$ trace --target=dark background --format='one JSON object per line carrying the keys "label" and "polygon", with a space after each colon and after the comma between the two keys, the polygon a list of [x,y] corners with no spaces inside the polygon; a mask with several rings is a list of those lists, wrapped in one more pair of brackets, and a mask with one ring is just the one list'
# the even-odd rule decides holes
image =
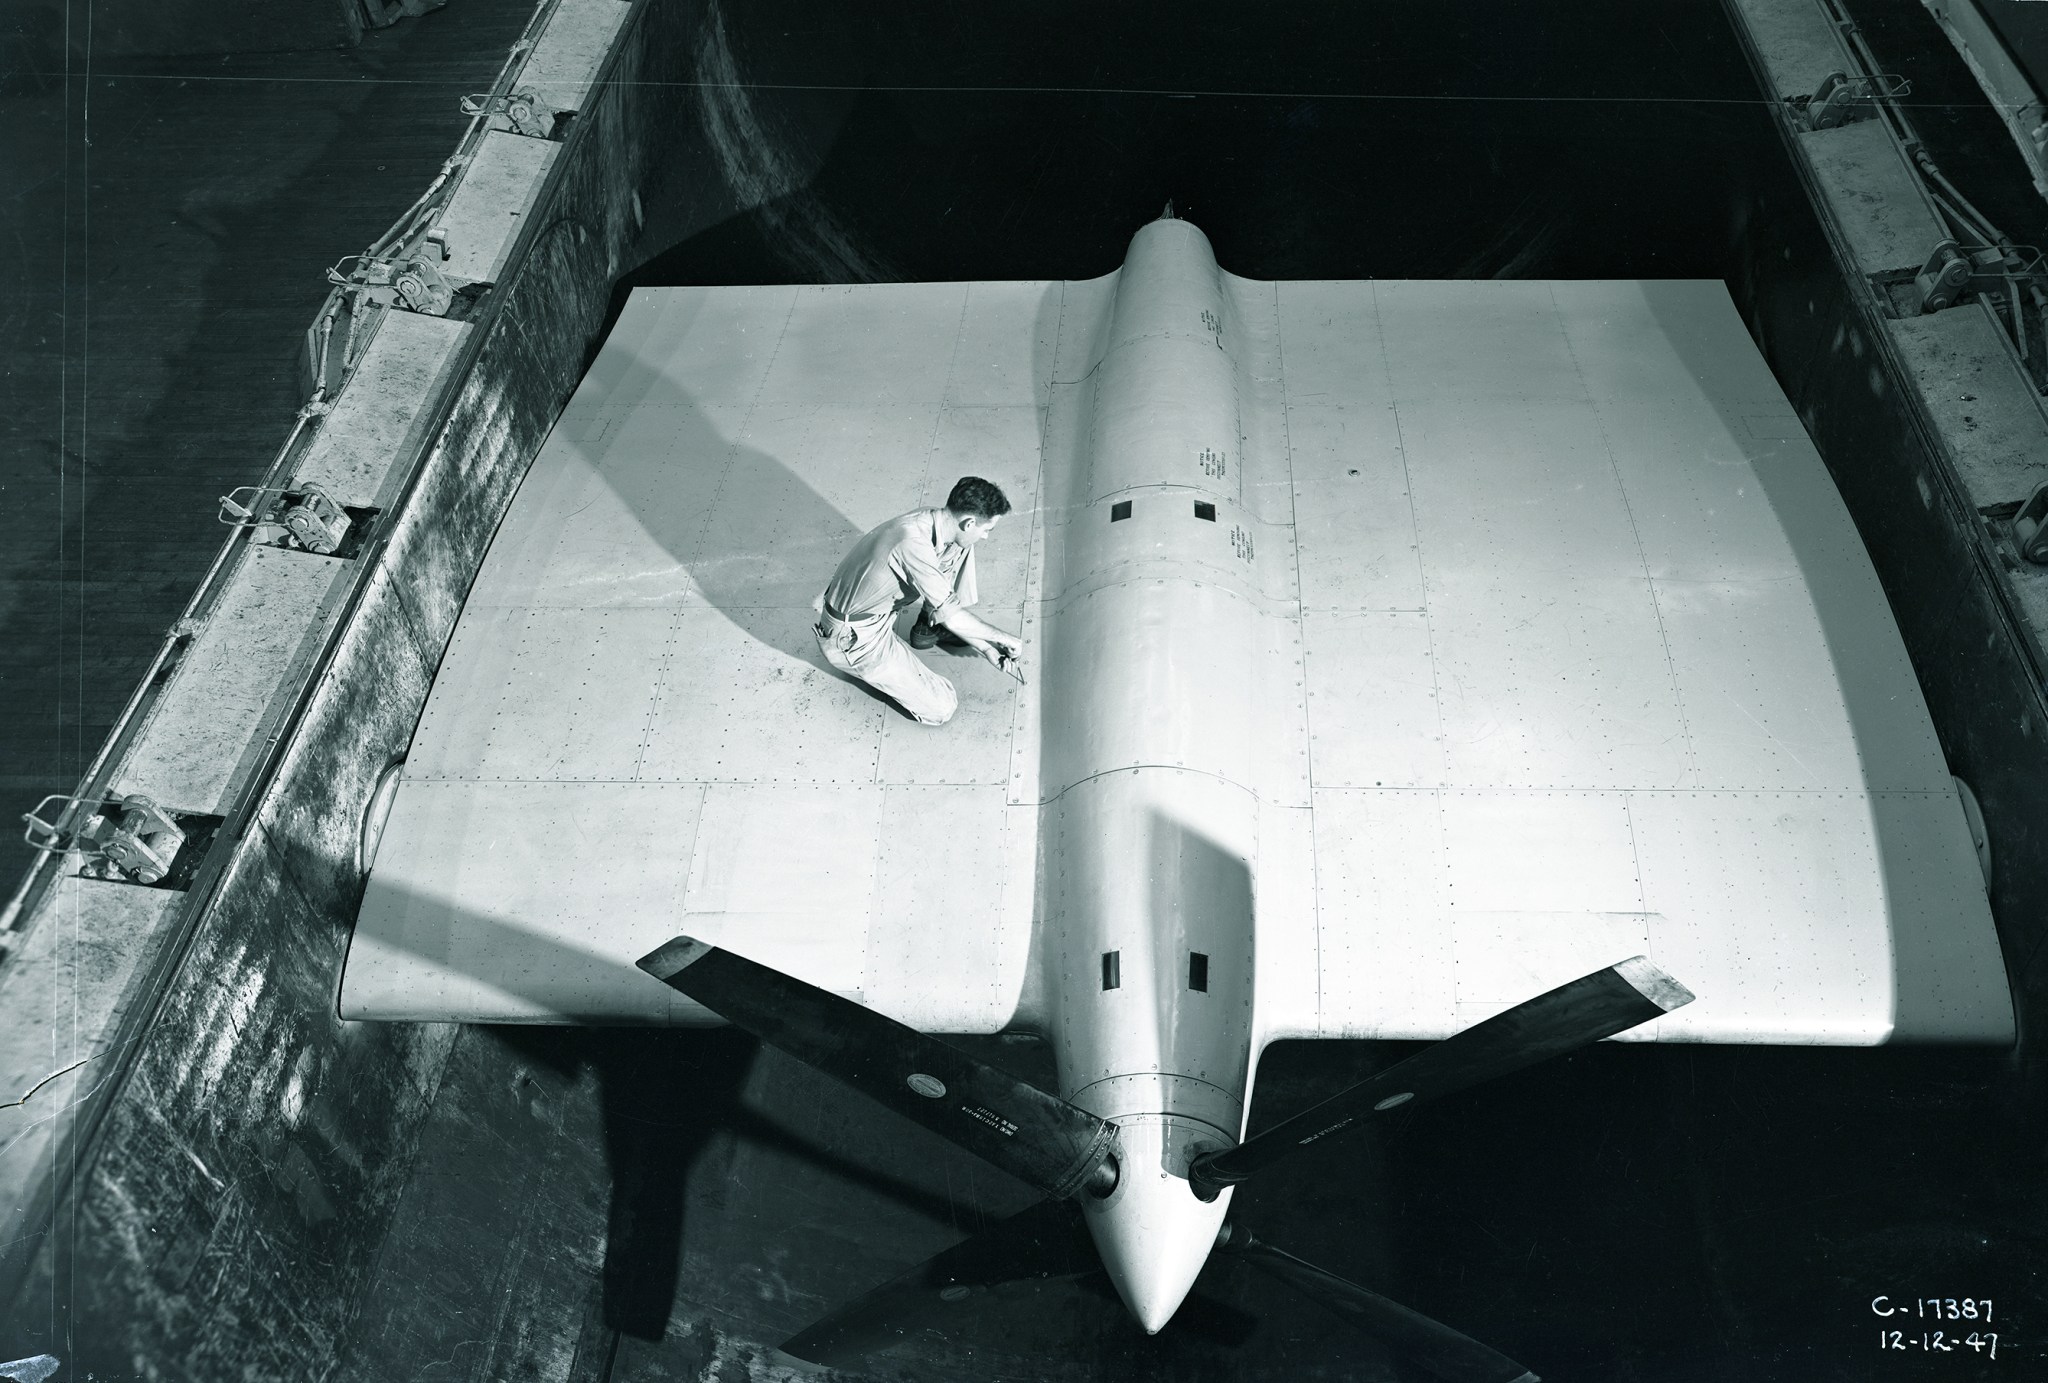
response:
{"label": "dark background", "polygon": [[[708,45],[741,84],[699,92],[704,117],[732,137],[677,151],[630,283],[1089,278],[1115,269],[1131,232],[1169,199],[1208,233],[1225,268],[1250,277],[1746,277],[1759,219],[1794,215],[1780,142],[1717,3],[1200,6],[725,5]],[[531,11],[521,2],[468,0],[353,43],[320,6],[119,2],[15,7],[0,94],[9,275],[0,412],[0,803],[8,817],[73,784],[220,543],[212,497],[262,471],[297,405],[297,338],[327,289],[320,270],[374,238],[435,174],[465,124],[456,99],[487,86]],[[2012,1057],[1991,1051],[1602,1048],[1414,1115],[1295,1163],[1289,1182],[1245,1190],[1240,1215],[1263,1236],[1444,1318],[1560,1380],[2024,1378],[2044,1369],[2042,1122]],[[898,1268],[1016,1201],[995,1178],[956,1186],[953,1162],[774,1056],[719,1034],[504,1033],[545,1082],[591,1071],[603,1087],[606,1136],[562,1151],[615,1198],[602,1316],[617,1335],[608,1374],[653,1379],[707,1373],[700,1323],[760,1341]],[[1391,1378],[1390,1364],[1312,1309],[1218,1264],[1204,1287],[1261,1317],[1258,1333],[1234,1351],[1178,1323],[1152,1342],[1106,1315],[1047,1311],[968,1330],[896,1365],[922,1377]],[[2048,216],[1958,58],[1910,0],[1853,3],[1882,63],[1913,78],[1912,115],[1946,172],[2017,241],[2042,242]],[[2000,1357],[1879,1353],[1870,1297],[1992,1296],[2004,1326]],[[1261,1066],[1254,1129],[1403,1054],[1398,1043],[1276,1046]],[[698,1309],[688,1284],[768,1261],[802,1289],[794,1298]],[[676,1170],[747,1142],[778,1175],[711,1189]],[[459,1174],[470,1149],[438,1167],[486,1220],[506,1211],[488,1176]],[[381,1291],[402,1294],[416,1266],[391,1265]],[[1040,1055],[1011,1043],[992,1049],[1029,1072]]]}

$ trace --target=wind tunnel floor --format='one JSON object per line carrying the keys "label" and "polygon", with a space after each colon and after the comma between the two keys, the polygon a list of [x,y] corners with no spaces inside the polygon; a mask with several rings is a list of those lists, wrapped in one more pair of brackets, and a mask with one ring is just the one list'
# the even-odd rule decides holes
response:
{"label": "wind tunnel floor", "polygon": [[[2027,1193],[2017,1169],[1984,1166],[1983,1142],[2000,1117],[1970,1085],[2005,1058],[1922,1049],[1800,1050],[1605,1045],[1408,1116],[1349,1146],[1301,1158],[1292,1177],[1242,1189],[1235,1215],[1263,1239],[1412,1304],[1558,1378],[1755,1381],[2010,1377],[2040,1303],[2041,1234],[2016,1231],[2005,1208]],[[460,1038],[340,1377],[404,1377],[422,1383],[521,1378],[618,1383],[818,1377],[772,1347],[842,1302],[1030,1202],[1030,1192],[738,1032],[466,1028]],[[879,1379],[1394,1380],[1415,1377],[1334,1317],[1228,1260],[1213,1261],[1184,1312],[1149,1340],[1110,1295],[977,1309],[955,1330],[877,1358]],[[1877,1357],[1871,1298],[1986,1293],[2003,1284],[2012,1323],[1998,1360]],[[1293,1042],[1269,1049],[1257,1088],[1253,1132],[1408,1053],[1407,1043]],[[960,1042],[1026,1079],[1051,1080],[1048,1054],[1026,1039],[980,1038]]]}

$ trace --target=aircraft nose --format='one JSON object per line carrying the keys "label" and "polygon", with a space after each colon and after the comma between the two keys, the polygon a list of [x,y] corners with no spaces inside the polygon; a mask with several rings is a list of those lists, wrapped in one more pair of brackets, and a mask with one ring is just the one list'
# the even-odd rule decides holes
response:
{"label": "aircraft nose", "polygon": [[1107,1272],[1130,1311],[1148,1333],[1157,1333],[1177,1311],[1201,1270],[1216,1239],[1230,1199],[1228,1190],[1208,1204],[1196,1199],[1185,1178],[1189,1144],[1201,1140],[1220,1142],[1214,1132],[1172,1116],[1150,1115],[1117,1120],[1122,1148],[1119,1186],[1108,1199],[1086,1203],[1087,1222]]}

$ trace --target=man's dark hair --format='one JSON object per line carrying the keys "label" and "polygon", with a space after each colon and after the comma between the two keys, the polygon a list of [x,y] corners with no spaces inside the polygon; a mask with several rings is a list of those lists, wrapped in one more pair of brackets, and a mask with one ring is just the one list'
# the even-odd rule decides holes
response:
{"label": "man's dark hair", "polygon": [[1011,504],[1001,490],[992,482],[976,476],[966,476],[959,479],[947,497],[946,508],[958,518],[977,517],[985,523],[1010,512]]}

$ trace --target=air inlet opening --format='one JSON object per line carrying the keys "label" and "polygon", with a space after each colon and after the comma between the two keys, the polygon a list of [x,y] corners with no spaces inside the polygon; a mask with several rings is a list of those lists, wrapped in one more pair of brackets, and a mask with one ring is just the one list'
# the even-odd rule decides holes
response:
{"label": "air inlet opening", "polygon": [[1120,952],[1116,951],[1103,952],[1101,959],[1102,987],[1105,991],[1120,988]]}
{"label": "air inlet opening", "polygon": [[1216,509],[1214,504],[1210,502],[1196,501],[1194,505],[1194,514],[1197,519],[1214,522],[1216,518]]}
{"label": "air inlet opening", "polygon": [[1132,502],[1127,500],[1113,503],[1111,510],[1111,521],[1115,522],[1130,518],[1132,511]]}
{"label": "air inlet opening", "polygon": [[1205,953],[1191,952],[1189,960],[1188,986],[1192,991],[1207,992],[1208,986],[1209,958]]}

